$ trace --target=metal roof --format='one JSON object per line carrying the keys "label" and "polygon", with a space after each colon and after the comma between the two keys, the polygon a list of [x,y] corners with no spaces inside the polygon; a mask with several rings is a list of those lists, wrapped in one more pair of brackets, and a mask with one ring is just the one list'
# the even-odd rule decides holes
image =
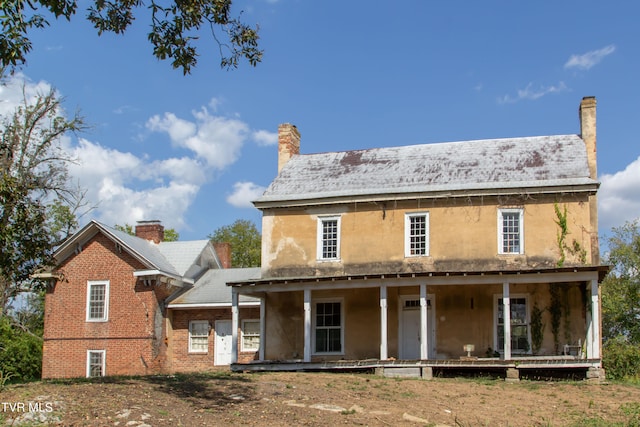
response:
{"label": "metal roof", "polygon": [[589,186],[593,189],[597,188],[597,182],[590,178],[585,142],[577,135],[558,135],[441,143],[314,154],[303,154],[292,157],[260,198],[253,203],[258,207],[266,207],[273,203],[284,205],[288,202],[355,197],[410,194],[483,190],[497,191],[506,189]]}
{"label": "metal roof", "polygon": [[[258,280],[261,276],[261,269],[259,268],[247,268],[213,269],[209,270],[200,278],[196,282],[193,288],[188,290],[170,302],[169,307],[172,308],[202,306],[212,305],[231,306],[231,296],[232,292],[231,287],[227,286],[227,282],[234,282],[254,280]],[[259,299],[243,295],[241,295],[239,301],[241,303],[259,302]]]}
{"label": "metal roof", "polygon": [[175,268],[180,276],[184,276],[189,270],[198,260],[205,250],[206,246],[209,244],[209,240],[196,240],[193,241],[162,242],[158,244],[158,250]]}

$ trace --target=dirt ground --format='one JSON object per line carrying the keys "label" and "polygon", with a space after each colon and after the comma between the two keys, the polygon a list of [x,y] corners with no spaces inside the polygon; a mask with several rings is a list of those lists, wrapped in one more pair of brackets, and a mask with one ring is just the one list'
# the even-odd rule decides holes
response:
{"label": "dirt ground", "polygon": [[357,425],[374,426],[404,425],[459,426],[640,426],[640,387],[616,384],[595,384],[584,382],[545,382],[523,381],[509,384],[500,379],[448,379],[436,378],[432,380],[383,378],[369,374],[333,373],[234,373],[220,371],[203,374],[125,378],[108,378],[97,380],[49,381],[6,386],[0,393],[0,420],[9,425],[28,425],[51,424],[74,426],[217,426],[223,425],[276,426],[299,426]]}

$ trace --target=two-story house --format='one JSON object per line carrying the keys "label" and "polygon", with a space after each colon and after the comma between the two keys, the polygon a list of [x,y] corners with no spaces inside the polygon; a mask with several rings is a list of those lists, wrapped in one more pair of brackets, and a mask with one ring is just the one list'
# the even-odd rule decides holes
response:
{"label": "two-story house", "polygon": [[163,242],[164,228],[159,221],[141,221],[136,227],[134,236],[92,220],[57,249],[54,254],[56,265],[52,271],[40,273],[40,277],[49,280],[45,298],[43,360],[42,377],[49,378],[118,375],[136,375],[208,370],[217,365],[227,365],[231,362],[232,336],[239,340],[239,360],[247,362],[259,357],[261,303],[253,297],[243,297],[239,302],[239,332],[231,334],[231,293],[225,282],[235,280],[246,280],[260,275],[260,268],[240,269],[230,268],[231,254],[229,244],[214,244],[207,240]]}
{"label": "two-story house", "polygon": [[507,378],[516,379],[526,370],[547,369],[583,370],[589,378],[602,378],[599,284],[609,268],[600,264],[598,241],[596,147],[596,99],[585,96],[579,108],[581,134],[559,135],[441,143],[300,155],[300,134],[295,126],[284,124],[279,127],[278,175],[254,205],[262,211],[262,279],[230,283],[233,288],[233,324],[238,325],[238,296],[260,297],[264,307],[263,363],[233,363],[231,369],[306,369],[372,367],[389,374],[411,371],[429,378],[437,368],[502,369]]}

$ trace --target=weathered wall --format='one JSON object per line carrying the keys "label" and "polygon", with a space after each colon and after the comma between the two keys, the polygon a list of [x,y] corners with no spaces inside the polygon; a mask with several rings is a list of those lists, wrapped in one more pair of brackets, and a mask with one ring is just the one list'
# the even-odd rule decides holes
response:
{"label": "weathered wall", "polygon": [[[474,356],[486,357],[489,349],[495,349],[494,334],[494,324],[496,297],[502,295],[502,284],[476,286],[464,285],[427,286],[427,293],[433,295],[436,337],[436,358],[458,358],[467,354],[462,350],[465,344],[475,344]],[[586,331],[586,292],[584,284],[564,283],[558,286],[558,299],[552,304],[549,284],[511,284],[509,294],[513,297],[527,296],[529,328],[531,332],[531,313],[535,304],[542,311],[543,339],[538,355],[550,355],[561,354],[563,344],[576,344],[579,338],[584,343]],[[321,299],[341,299],[344,305],[344,355],[314,355],[312,349],[312,361],[368,359],[380,357],[380,312],[378,288],[312,291],[312,304]],[[289,360],[302,358],[304,346],[303,309],[303,291],[270,293],[266,300],[267,325],[266,350],[265,356],[267,360]],[[419,296],[419,286],[396,287],[389,284],[387,293],[388,311],[387,347],[389,357],[399,358],[401,296]],[[556,351],[551,325],[551,313],[554,308],[561,310],[558,335],[559,347]]]}
{"label": "weathered wall", "polygon": [[[45,322],[43,352],[43,378],[86,376],[86,350],[106,350],[106,374],[111,375],[121,374],[134,375],[160,372],[165,369],[166,355],[166,346],[163,339],[164,333],[163,308],[161,302],[169,293],[164,286],[144,286],[137,283],[132,271],[143,267],[125,251],[118,251],[114,243],[99,233],[83,247],[82,252],[69,258],[59,268],[66,278],[48,289],[45,299]],[[108,322],[86,322],[87,282],[91,280],[110,280]]]}
{"label": "weathered wall", "polygon": [[[555,199],[540,196],[523,201],[519,199],[473,198],[438,201],[423,201],[356,204],[302,209],[265,210],[263,216],[263,238],[262,261],[263,277],[291,277],[342,274],[364,274],[394,272],[427,271],[493,270],[529,267],[555,267],[561,255],[556,238],[559,228],[556,222],[558,218],[554,209]],[[566,239],[569,245],[575,240],[586,252],[586,259],[591,260],[591,231],[589,202],[587,196],[567,196],[557,201],[562,211],[566,205],[569,234]],[[524,207],[524,255],[499,255],[497,221],[499,208]],[[429,212],[429,256],[404,258],[405,212]],[[339,261],[317,261],[317,218],[323,215],[341,215],[341,256]],[[568,253],[564,265],[580,264],[579,258]]]}

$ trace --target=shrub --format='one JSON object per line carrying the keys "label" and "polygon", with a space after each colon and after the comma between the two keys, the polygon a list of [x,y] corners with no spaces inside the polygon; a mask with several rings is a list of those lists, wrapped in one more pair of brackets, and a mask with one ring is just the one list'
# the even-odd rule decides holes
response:
{"label": "shrub", "polygon": [[616,380],[640,380],[640,346],[629,343],[624,337],[620,336],[613,339],[608,340],[603,348],[603,364],[608,378]]}
{"label": "shrub", "polygon": [[11,325],[10,319],[4,317],[0,319],[0,372],[2,372],[3,376],[11,378],[11,381],[21,382],[39,379],[41,375],[42,349],[42,343],[41,339],[28,333],[16,328]]}

